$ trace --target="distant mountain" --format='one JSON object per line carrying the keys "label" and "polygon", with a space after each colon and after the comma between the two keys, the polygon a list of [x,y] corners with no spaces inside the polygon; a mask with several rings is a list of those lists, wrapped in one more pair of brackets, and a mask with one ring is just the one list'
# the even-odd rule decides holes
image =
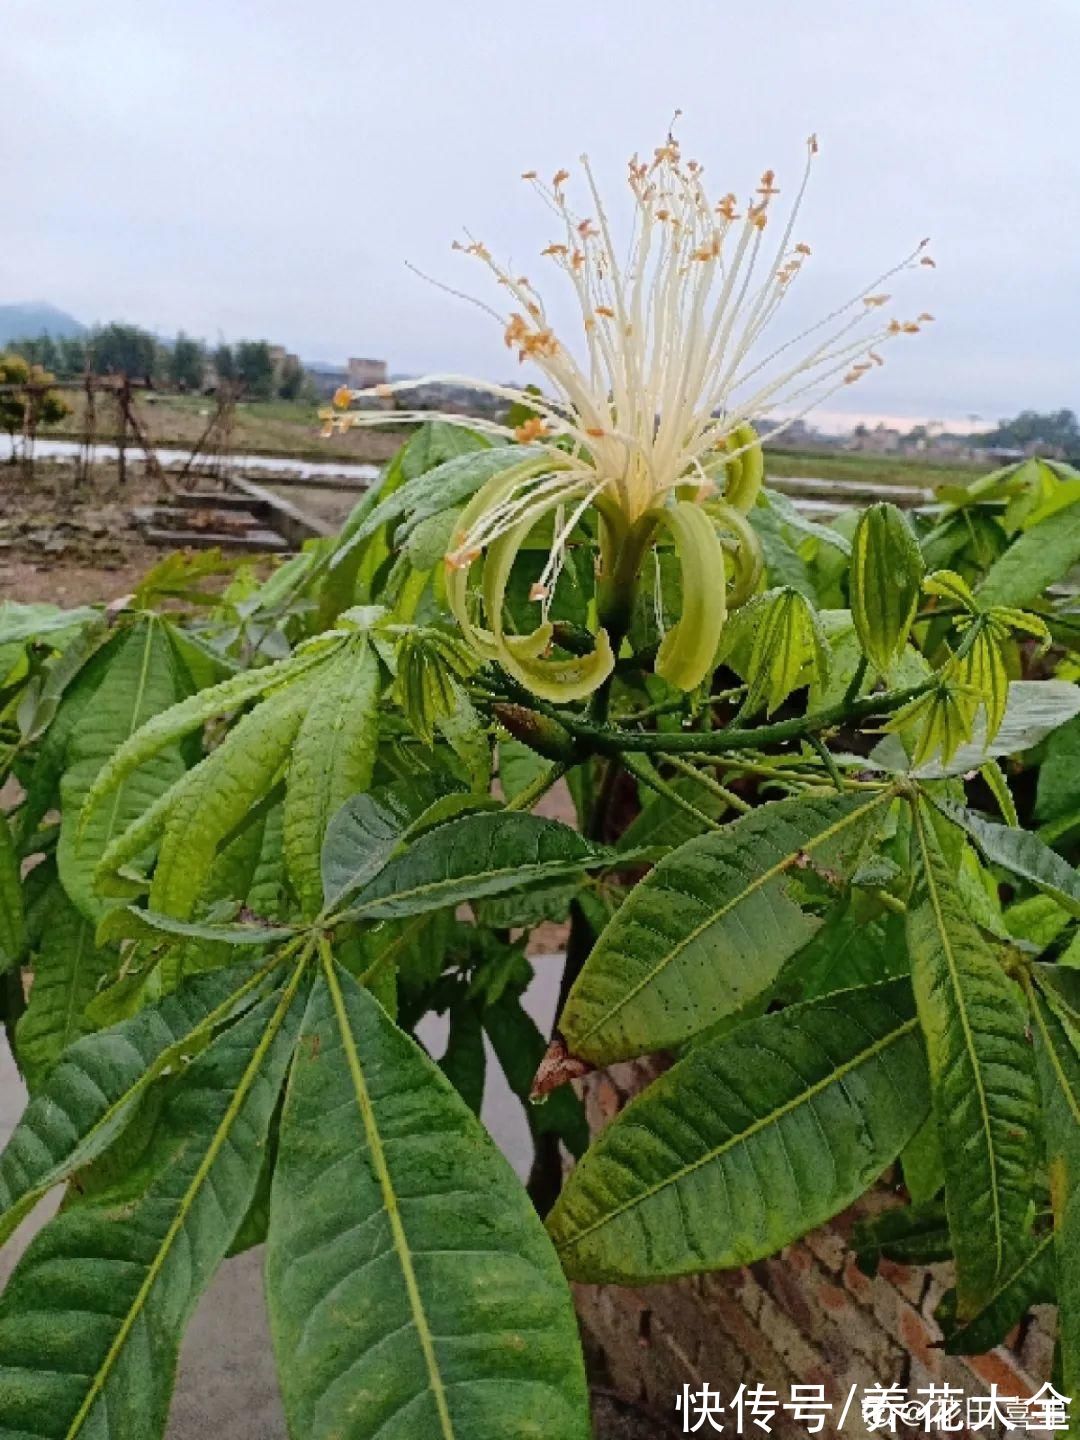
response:
{"label": "distant mountain", "polygon": [[46,302],[29,302],[20,304],[0,305],[0,346],[14,339],[35,338],[46,332],[57,339],[81,335],[86,332],[87,327],[69,314]]}

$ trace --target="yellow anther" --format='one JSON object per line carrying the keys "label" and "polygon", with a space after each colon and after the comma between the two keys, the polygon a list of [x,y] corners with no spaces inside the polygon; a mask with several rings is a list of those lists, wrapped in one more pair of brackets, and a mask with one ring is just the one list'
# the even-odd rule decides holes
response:
{"label": "yellow anther", "polygon": [[529,443],[548,434],[547,426],[541,418],[533,416],[517,427],[514,432],[516,438],[521,444]]}

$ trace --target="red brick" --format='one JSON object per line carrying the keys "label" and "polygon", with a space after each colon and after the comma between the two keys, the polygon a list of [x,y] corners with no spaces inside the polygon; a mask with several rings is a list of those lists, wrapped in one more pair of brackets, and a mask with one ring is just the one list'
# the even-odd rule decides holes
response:
{"label": "red brick", "polygon": [[999,1347],[984,1355],[963,1357],[965,1364],[980,1380],[997,1385],[999,1393],[1028,1397],[1033,1394],[1035,1389],[1029,1377],[1025,1375],[1014,1357]]}
{"label": "red brick", "polygon": [[817,1288],[817,1295],[822,1304],[831,1311],[842,1311],[851,1304],[851,1298],[845,1290],[830,1283],[821,1283]]}
{"label": "red brick", "polygon": [[919,1313],[907,1306],[901,1306],[899,1314],[899,1336],[908,1351],[923,1364],[931,1374],[937,1377],[940,1369],[940,1349],[934,1347],[934,1342],[938,1337],[936,1330],[930,1327]]}
{"label": "red brick", "polygon": [[843,1282],[849,1292],[864,1304],[872,1304],[875,1293],[875,1282],[860,1269],[853,1258],[849,1257],[845,1264],[843,1272]]}
{"label": "red brick", "polygon": [[805,1237],[803,1244],[828,1271],[837,1273],[843,1268],[847,1251],[844,1237],[832,1226],[820,1228]]}

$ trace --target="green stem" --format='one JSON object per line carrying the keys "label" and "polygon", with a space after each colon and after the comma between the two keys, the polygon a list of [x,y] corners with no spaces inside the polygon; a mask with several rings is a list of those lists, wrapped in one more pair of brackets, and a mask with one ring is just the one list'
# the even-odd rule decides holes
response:
{"label": "green stem", "polygon": [[527,785],[505,805],[508,810],[519,811],[527,810],[544,794],[565,775],[571,767],[563,762],[556,762]]}
{"label": "green stem", "polygon": [[643,753],[685,753],[693,751],[711,754],[763,748],[803,739],[815,733],[893,713],[930,690],[940,682],[935,676],[912,687],[866,696],[849,703],[842,702],[807,715],[748,728],[689,733],[635,732],[612,726],[599,725],[548,705],[508,679],[506,684],[516,699],[562,724],[580,743],[582,751],[616,756],[628,751]]}
{"label": "green stem", "polygon": [[878,888],[873,891],[874,896],[883,906],[894,914],[907,915],[907,906],[901,899],[882,889]]}
{"label": "green stem", "polygon": [[[713,775],[698,769],[686,760],[674,755],[665,755],[664,760],[673,768],[692,779],[721,799],[731,808],[740,813],[748,813],[754,808],[751,804],[718,781]],[[706,763],[713,764],[713,757],[706,757]]]}
{"label": "green stem", "polygon": [[868,656],[862,655],[859,660],[854,673],[844,695],[844,703],[852,703],[858,696],[868,668]]}
{"label": "green stem", "polygon": [[[685,707],[686,697],[681,695],[679,698],[656,704],[638,711],[618,716],[620,723],[640,723],[646,720],[677,712]],[[741,695],[746,689],[746,685],[741,685],[710,695],[702,703],[704,709],[733,699]]]}
{"label": "green stem", "polygon": [[706,754],[694,751],[686,753],[685,758],[742,774],[797,783],[822,783],[822,776],[801,756],[778,756],[773,763],[763,763],[759,761],[745,759],[738,755],[729,756]]}
{"label": "green stem", "polygon": [[663,779],[657,772],[647,757],[624,753],[621,758],[623,764],[629,773],[681,810],[709,829],[717,830],[722,828],[719,822],[696,807]]}
{"label": "green stem", "polygon": [[830,751],[818,735],[812,734],[807,737],[808,742],[820,757],[837,791],[842,791],[845,787],[845,781]]}

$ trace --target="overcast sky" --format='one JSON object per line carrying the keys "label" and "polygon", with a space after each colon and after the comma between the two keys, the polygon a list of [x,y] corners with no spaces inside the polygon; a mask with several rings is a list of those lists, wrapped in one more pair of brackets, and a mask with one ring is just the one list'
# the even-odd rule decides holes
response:
{"label": "overcast sky", "polygon": [[46,298],[88,322],[122,317],[170,334],[182,327],[209,339],[268,335],[312,360],[381,355],[395,371],[452,370],[506,377],[515,371],[493,320],[421,282],[403,262],[483,294],[483,276],[448,247],[464,225],[521,265],[552,238],[550,218],[518,176],[532,166],[548,174],[587,150],[603,180],[618,189],[629,153],[659,143],[677,106],[684,151],[700,158],[717,190],[748,191],[765,165],[794,182],[810,130],[822,148],[800,230],[815,252],[801,302],[824,311],[930,234],[938,269],[920,273],[912,302],[939,317],[934,331],[893,352],[885,371],[847,394],[850,409],[913,417],[997,417],[1027,406],[1080,408],[1080,119],[1075,96],[1080,54],[1080,4],[1072,0],[552,0],[517,7],[485,0],[300,4],[292,0],[69,0],[5,0],[0,55],[6,212],[0,259],[0,303]]}

